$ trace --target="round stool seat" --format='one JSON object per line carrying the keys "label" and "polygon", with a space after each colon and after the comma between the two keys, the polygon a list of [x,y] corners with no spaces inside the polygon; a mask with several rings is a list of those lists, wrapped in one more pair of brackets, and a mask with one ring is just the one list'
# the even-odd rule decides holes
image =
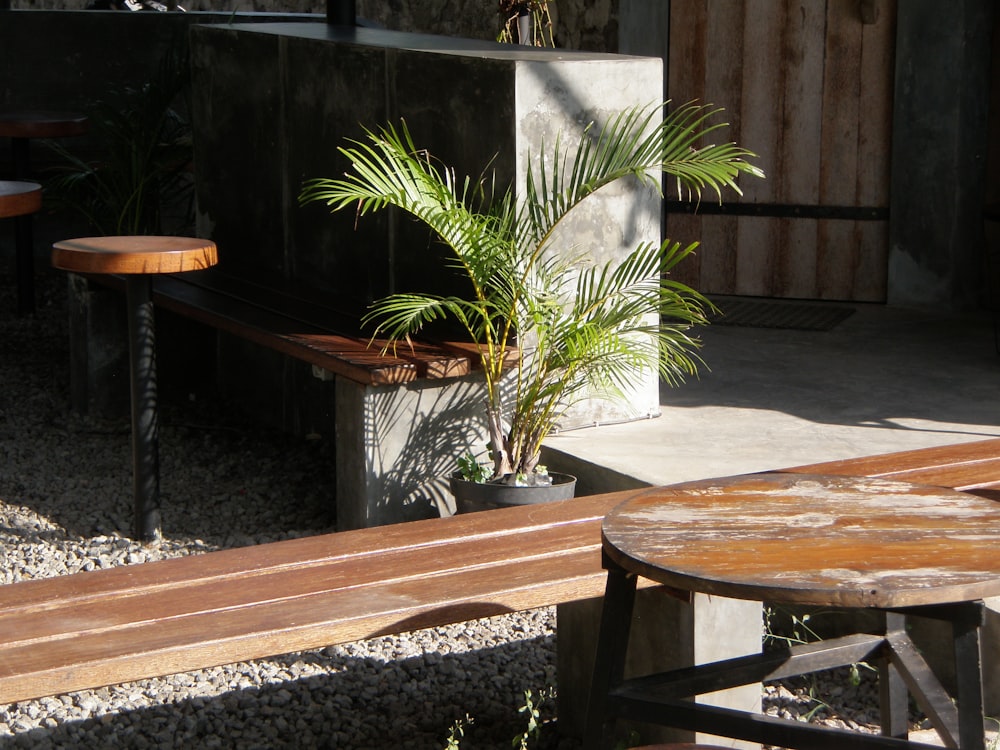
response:
{"label": "round stool seat", "polygon": [[76,136],[86,133],[89,125],[88,118],[83,114],[47,111],[28,111],[0,112],[0,137],[19,138],[56,138]]}
{"label": "round stool seat", "polygon": [[38,183],[23,181],[0,181],[0,218],[4,218],[22,216],[34,213],[40,210],[42,203],[42,186]]}
{"label": "round stool seat", "polygon": [[207,268],[217,263],[216,245],[212,241],[185,237],[163,236],[108,236],[71,239],[53,243],[52,265],[57,268],[78,273],[113,274],[145,274],[176,273]]}
{"label": "round stool seat", "polygon": [[673,743],[669,744],[663,744],[651,745],[633,748],[631,750],[731,750],[731,748],[725,748],[720,746],[688,743]]}

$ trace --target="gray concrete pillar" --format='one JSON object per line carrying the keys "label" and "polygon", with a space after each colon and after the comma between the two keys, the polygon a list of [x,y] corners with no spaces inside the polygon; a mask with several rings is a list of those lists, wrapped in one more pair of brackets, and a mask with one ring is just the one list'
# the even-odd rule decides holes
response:
{"label": "gray concrete pillar", "polygon": [[[741,601],[697,594],[690,605],[657,588],[640,590],[637,594],[626,667],[626,678],[760,652],[762,644],[762,605],[758,602]],[[560,732],[581,738],[584,729],[602,601],[595,599],[559,605],[557,612],[558,642],[558,711]],[[634,744],[696,741],[694,733],[662,727],[618,722],[618,735]],[[755,684],[700,697],[698,702],[758,713],[761,707],[761,687]],[[698,735],[696,739],[724,746],[759,750],[759,745]]]}
{"label": "gray concrete pillar", "polygon": [[116,419],[129,414],[128,334],[124,295],[76,274],[68,274],[68,326],[69,330],[71,407],[75,412]]}

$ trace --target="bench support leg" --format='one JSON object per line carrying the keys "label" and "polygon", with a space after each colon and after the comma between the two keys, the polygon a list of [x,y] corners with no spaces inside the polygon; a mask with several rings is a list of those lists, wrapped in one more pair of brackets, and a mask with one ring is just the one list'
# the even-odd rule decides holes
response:
{"label": "bench support leg", "polygon": [[451,514],[454,504],[447,487],[447,475],[456,469],[457,458],[468,450],[481,450],[487,441],[479,375],[442,381],[423,380],[405,384],[376,386],[360,384],[341,377],[337,377],[335,398],[336,448],[337,524],[340,531]]}
{"label": "bench support leg", "polygon": [[129,336],[133,465],[134,533],[138,539],[149,542],[160,537],[159,477],[155,337],[150,277],[143,275],[127,276],[127,299]]}

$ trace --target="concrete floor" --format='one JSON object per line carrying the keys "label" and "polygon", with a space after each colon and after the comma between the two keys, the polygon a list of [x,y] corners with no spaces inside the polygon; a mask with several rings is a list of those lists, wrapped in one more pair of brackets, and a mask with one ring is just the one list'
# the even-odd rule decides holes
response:
{"label": "concrete floor", "polygon": [[[662,388],[660,418],[568,431],[548,439],[546,461],[556,467],[579,475],[578,494],[670,483],[989,438],[1000,435],[1000,363],[992,315],[959,315],[875,305],[851,305],[854,314],[827,332],[711,325],[702,332],[702,355],[709,368],[698,379],[675,389]],[[910,738],[932,745],[943,744],[933,729],[912,734]],[[989,742],[998,742],[996,732],[990,731]]]}
{"label": "concrete floor", "polygon": [[875,305],[849,305],[855,312],[827,332],[714,325],[704,329],[702,355],[709,369],[679,388],[662,388],[660,418],[568,431],[550,438],[548,462],[559,467],[559,457],[581,476],[581,490],[601,491],[640,484],[664,484],[1000,436],[1000,364],[992,316],[981,313],[967,315]]}

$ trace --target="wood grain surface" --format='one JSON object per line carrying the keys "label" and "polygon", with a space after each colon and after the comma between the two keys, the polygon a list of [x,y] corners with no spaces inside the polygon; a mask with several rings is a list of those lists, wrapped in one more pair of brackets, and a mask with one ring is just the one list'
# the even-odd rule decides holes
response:
{"label": "wood grain surface", "polygon": [[159,236],[109,236],[71,239],[53,243],[52,265],[57,268],[78,273],[111,274],[148,274],[177,273],[202,269],[215,265],[218,260],[215,242],[207,240],[183,237]]}
{"label": "wood grain surface", "polygon": [[831,606],[892,608],[956,602],[1000,595],[1000,503],[950,489],[880,478],[781,473],[768,473],[700,481],[651,490],[614,509],[603,522],[603,535],[610,558],[628,570],[679,589],[761,601]]}

